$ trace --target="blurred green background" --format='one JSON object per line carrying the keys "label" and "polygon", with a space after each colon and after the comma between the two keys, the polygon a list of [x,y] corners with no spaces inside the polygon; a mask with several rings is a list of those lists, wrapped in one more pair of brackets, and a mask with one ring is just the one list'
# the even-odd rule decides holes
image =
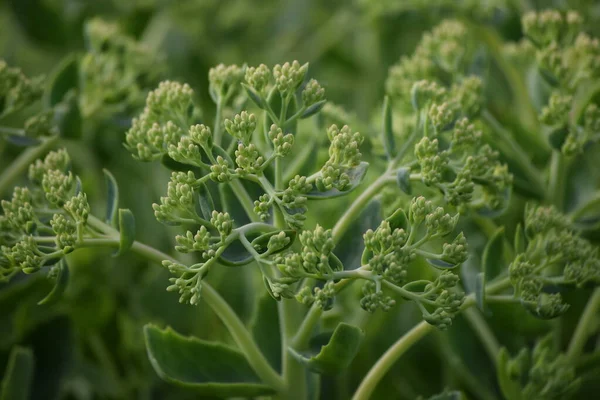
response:
{"label": "blurred green background", "polygon": [[[310,63],[309,75],[319,80],[329,101],[344,108],[367,136],[379,114],[388,68],[404,54],[410,54],[423,33],[445,18],[454,17],[483,24],[497,31],[507,41],[521,38],[519,16],[526,10],[555,6],[579,9],[586,18],[588,31],[599,32],[600,5],[593,1],[439,0],[361,0],[351,1],[281,0],[128,0],[1,0],[0,5],[0,55],[9,65],[21,67],[27,75],[50,75],[67,55],[86,52],[84,29],[86,21],[98,17],[117,24],[121,30],[160,55],[165,65],[155,64],[161,77],[188,82],[195,90],[205,115],[212,115],[214,108],[208,94],[208,69],[217,64],[273,64],[296,60]],[[160,381],[147,360],[140,328],[149,321],[172,326],[179,332],[205,338],[230,341],[217,318],[201,305],[197,307],[178,305],[177,295],[165,292],[168,273],[157,265],[148,265],[133,255],[112,258],[108,252],[87,250],[69,256],[73,278],[63,301],[51,306],[37,306],[51,286],[42,276],[21,276],[0,288],[0,372],[4,369],[9,350],[15,343],[33,347],[37,364],[32,399],[182,399],[198,397]],[[169,252],[175,231],[161,226],[153,217],[151,206],[166,189],[169,172],[156,166],[135,162],[121,145],[132,113],[107,120],[86,121],[82,140],[64,141],[73,159],[75,172],[81,176],[94,210],[101,214],[105,192],[101,168],[108,168],[119,181],[121,203],[136,214],[138,239]],[[465,363],[488,385],[496,385],[493,367],[481,357],[483,351],[458,317],[455,328],[441,341],[426,340],[409,353],[380,387],[379,398],[409,398],[436,393],[453,381],[439,365],[449,361],[447,347],[458,348]],[[358,323],[368,323],[372,333],[346,376],[324,381],[322,398],[346,399],[379,355],[404,332],[421,319],[416,307],[402,305],[389,314],[379,313],[367,320],[363,310],[352,310]],[[224,270],[209,277],[244,320],[250,320],[253,304],[252,271]],[[0,169],[6,167],[21,149],[4,143],[0,146]],[[541,327],[527,324],[498,328],[502,331],[524,330],[534,335]],[[331,210],[330,225],[339,211],[339,205],[319,211],[322,216]],[[13,117],[16,124],[22,116]]]}

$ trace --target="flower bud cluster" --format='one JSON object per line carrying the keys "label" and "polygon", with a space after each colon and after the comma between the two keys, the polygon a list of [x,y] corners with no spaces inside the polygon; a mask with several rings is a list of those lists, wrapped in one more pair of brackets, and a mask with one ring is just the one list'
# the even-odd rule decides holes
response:
{"label": "flower bud cluster", "polygon": [[365,138],[358,132],[352,133],[351,129],[346,125],[339,129],[337,125],[332,125],[327,132],[328,137],[331,143],[329,149],[329,159],[322,168],[320,175],[316,180],[315,184],[320,191],[329,190],[333,188],[343,191],[347,189],[351,181],[349,174],[350,170],[358,166],[360,162],[361,155],[359,148]]}

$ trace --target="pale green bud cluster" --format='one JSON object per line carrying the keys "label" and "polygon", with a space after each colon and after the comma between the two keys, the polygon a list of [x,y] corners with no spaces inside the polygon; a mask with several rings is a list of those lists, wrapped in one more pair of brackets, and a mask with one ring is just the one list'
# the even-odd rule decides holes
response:
{"label": "pale green bud cluster", "polygon": [[24,75],[20,69],[8,66],[4,60],[0,60],[0,97],[3,103],[0,109],[0,116],[4,116],[19,110],[28,105],[35,102],[41,98],[43,91],[42,78],[35,78],[31,79]]}
{"label": "pale green bud cluster", "polygon": [[281,128],[274,124],[272,124],[268,133],[268,138],[272,141],[274,148],[274,153],[278,156],[283,157],[287,156],[290,152],[292,148],[294,141],[294,137],[291,133],[284,134]]}
{"label": "pale green bud cluster", "polygon": [[133,157],[142,161],[150,161],[158,159],[168,153],[170,145],[176,145],[183,134],[188,132],[190,125],[193,108],[193,92],[189,85],[170,81],[165,81],[160,83],[158,88],[148,94],[144,110],[140,116],[133,119],[132,126],[126,134],[125,141],[125,147],[132,153]]}
{"label": "pale green bud cluster", "polygon": [[101,113],[111,114],[142,106],[149,87],[155,85],[164,69],[164,63],[162,59],[154,50],[122,32],[119,26],[115,23],[110,23],[97,18],[88,21],[85,26],[87,52],[83,56],[79,65],[80,71],[80,80],[82,87],[79,96],[82,111],[85,116],[96,116]]}
{"label": "pale green bud cluster", "polygon": [[209,90],[214,101],[218,101],[219,98],[228,98],[239,89],[239,84],[244,78],[245,73],[243,68],[236,65],[228,65],[220,64],[209,70]]}
{"label": "pale green bud cluster", "polygon": [[245,74],[245,81],[253,88],[259,93],[262,93],[269,83],[272,77],[270,69],[264,64],[261,64],[257,67],[247,67]]}
{"label": "pale green bud cluster", "polygon": [[322,168],[320,175],[315,182],[316,186],[321,190],[329,190],[333,188],[343,191],[347,188],[350,182],[350,178],[348,172],[359,165],[361,154],[359,148],[364,139],[360,133],[354,132],[346,125],[339,129],[337,125],[333,125],[327,130],[327,135],[331,143],[329,149],[329,159]]}
{"label": "pale green bud cluster", "polygon": [[241,113],[234,116],[233,120],[225,119],[224,124],[225,128],[229,134],[238,140],[245,144],[249,143],[253,133],[256,128],[256,118],[254,114],[243,111]]}
{"label": "pale green bud cluster", "polygon": [[[407,101],[414,83],[424,79],[436,81],[444,81],[443,77],[449,75],[455,75],[463,72],[464,67],[472,57],[472,41],[468,36],[467,27],[462,23],[455,20],[446,20],[429,32],[425,34],[412,55],[401,58],[399,62],[390,68],[386,85],[386,92],[393,97]],[[413,93],[412,97],[414,106],[416,97]],[[424,103],[421,101],[416,102],[420,105]]]}
{"label": "pale green bud cluster", "polygon": [[291,63],[287,62],[282,65],[278,64],[273,67],[273,75],[277,89],[283,97],[286,97],[297,89],[301,85],[308,70],[308,64],[301,65],[296,60]]}
{"label": "pale green bud cluster", "polygon": [[[578,377],[573,363],[566,354],[558,352],[555,347],[552,335],[548,335],[536,343],[533,349],[523,348],[516,357],[507,360],[506,364],[502,366],[507,370],[501,372],[508,376],[518,389],[520,394],[525,398],[532,398],[543,400],[564,399],[571,398],[577,391],[583,381]],[[501,350],[506,353],[506,348]]]}
{"label": "pale green bud cluster", "polygon": [[517,255],[509,267],[509,275],[515,291],[515,296],[527,310],[537,317],[545,319],[556,318],[568,310],[569,306],[563,302],[561,294],[548,291],[546,287],[558,284],[581,286],[600,284],[600,259],[597,247],[579,236],[571,229],[568,219],[553,208],[540,206],[534,207],[529,206],[526,211],[525,222],[525,231],[528,235],[529,241],[527,248],[523,253]]}
{"label": "pale green bud cluster", "polygon": [[306,85],[303,90],[302,93],[303,104],[306,106],[310,106],[321,101],[325,99],[325,90],[321,86],[315,79],[311,79]]}
{"label": "pale green bud cluster", "polygon": [[487,144],[481,145],[482,133],[466,117],[458,120],[450,131],[450,146],[442,150],[438,138],[423,137],[415,146],[415,154],[420,170],[420,178],[423,183],[429,186],[436,187],[442,191],[448,203],[462,208],[469,205],[474,199],[476,194],[478,207],[484,206],[493,210],[502,209],[506,204],[506,191],[512,186],[512,176],[508,171],[508,167],[500,162],[499,153],[495,151]]}

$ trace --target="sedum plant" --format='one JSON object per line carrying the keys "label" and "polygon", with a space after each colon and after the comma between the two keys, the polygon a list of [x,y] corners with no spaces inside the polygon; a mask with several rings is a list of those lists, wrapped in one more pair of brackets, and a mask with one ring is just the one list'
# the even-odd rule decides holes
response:
{"label": "sedum plant", "polygon": [[[539,399],[578,398],[597,363],[600,263],[597,241],[598,199],[594,182],[584,182],[582,195],[568,196],[568,181],[578,167],[576,158],[595,153],[600,120],[596,102],[599,41],[581,32],[582,17],[574,12],[545,11],[523,15],[524,42],[491,51],[472,34],[480,27],[449,19],[425,34],[412,55],[401,58],[390,70],[375,134],[358,132],[346,123],[354,118],[326,100],[325,89],[298,60],[269,66],[219,65],[209,70],[207,91],[216,111],[212,116],[199,106],[198,93],[188,84],[166,79],[148,93],[142,111],[133,117],[122,144],[136,161],[159,163],[171,173],[165,190],[151,206],[155,218],[173,238],[166,252],[137,241],[134,213],[119,206],[117,179],[105,169],[108,199],[103,217],[95,213],[66,149],[60,148],[37,158],[48,149],[34,140],[27,143],[40,149],[25,156],[28,184],[13,188],[12,196],[1,202],[0,281],[9,282],[22,274],[45,274],[55,285],[40,304],[59,302],[69,283],[69,255],[85,248],[111,248],[117,257],[132,251],[170,273],[163,286],[186,307],[210,307],[231,336],[217,341],[185,336],[152,323],[143,328],[150,364],[161,378],[205,397],[303,399],[325,397],[333,376],[344,376],[366,347],[379,339],[374,321],[382,314],[418,314],[417,324],[390,342],[354,383],[338,384],[353,389],[352,399],[376,398],[379,384],[395,363],[427,334],[437,337],[443,362],[461,358],[447,339],[460,328],[472,335],[487,353],[497,379],[493,384],[482,382],[469,367],[460,367],[460,379],[432,399],[461,398],[463,392],[474,398]],[[148,77],[143,59],[151,56],[131,39],[119,35],[114,27],[94,21],[88,25],[91,51],[80,62],[84,92],[72,93],[89,116],[99,113],[134,109]],[[515,91],[522,90],[524,79],[532,78],[534,94],[518,101],[532,103],[510,123],[502,119],[489,95],[490,78],[476,68],[482,58],[493,63]],[[37,82],[6,66],[0,72],[7,111],[35,101],[42,95]],[[229,280],[246,280],[243,287],[257,298],[250,323],[233,309],[210,277],[221,274]],[[502,325],[516,316],[535,326],[532,340],[503,338]],[[3,384],[3,396],[18,379],[18,369],[9,369]],[[13,363],[31,361],[32,354],[16,349]],[[567,317],[576,322],[572,331],[562,331]],[[50,82],[46,93],[54,93],[61,79]],[[47,134],[57,127],[49,124],[37,129]],[[16,134],[5,127],[9,139]]]}

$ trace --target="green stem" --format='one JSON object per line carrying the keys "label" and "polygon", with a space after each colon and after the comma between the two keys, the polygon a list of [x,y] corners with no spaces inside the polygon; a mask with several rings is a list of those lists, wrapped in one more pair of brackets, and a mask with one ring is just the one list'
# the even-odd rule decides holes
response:
{"label": "green stem", "polygon": [[591,332],[599,317],[600,307],[600,288],[596,288],[589,300],[581,316],[568,348],[567,355],[569,359],[574,360],[578,358],[582,353],[589,335]]}
{"label": "green stem", "polygon": [[395,177],[386,172],[376,180],[357,198],[354,201],[334,226],[332,234],[334,242],[339,242],[339,241],[350,226],[360,214],[372,198],[380,192],[381,188],[396,181]]}
{"label": "green stem", "polygon": [[29,166],[34,161],[55,145],[59,138],[58,136],[53,136],[43,140],[43,142],[37,146],[29,148],[19,155],[4,171],[0,176],[0,194],[4,193],[9,186],[13,184]]}
{"label": "green stem", "polygon": [[494,139],[497,139],[497,145],[504,148],[504,153],[518,165],[522,171],[527,177],[530,183],[534,185],[536,191],[544,197],[546,192],[544,183],[540,172],[532,163],[529,156],[514,139],[511,132],[504,128],[489,111],[485,110],[481,113],[481,117],[495,132]]}
{"label": "green stem", "polygon": [[[203,281],[202,288],[202,298],[221,320],[228,330],[236,343],[245,355],[249,363],[261,380],[280,393],[286,391],[286,386],[281,377],[270,365],[258,347],[251,335],[235,312],[213,287]],[[174,258],[152,247],[139,242],[135,241],[130,250],[150,261],[160,264],[165,260],[177,262]],[[120,239],[116,230],[95,217],[91,216],[87,219],[94,227],[112,236],[112,246],[119,246]]]}
{"label": "green stem", "polygon": [[500,345],[493,332],[481,314],[478,309],[470,308],[465,310],[464,315],[465,317],[472,327],[474,332],[478,336],[492,361],[495,364],[497,356],[500,350]]}
{"label": "green stem", "polygon": [[306,346],[315,326],[318,322],[321,316],[323,311],[319,306],[313,305],[309,310],[301,324],[301,325],[297,332],[291,341],[291,345],[294,349],[299,350],[303,350]]}
{"label": "green stem", "polygon": [[223,95],[221,95],[216,105],[216,109],[214,125],[214,143],[220,147],[222,140],[222,111],[224,104]]}
{"label": "green stem", "polygon": [[[423,320],[404,335],[393,345],[387,350],[371,369],[360,384],[352,399],[355,400],[369,400],[377,385],[399,358],[408,350],[422,338],[437,328]],[[510,286],[510,279],[505,279],[491,284],[487,288],[486,293],[494,293],[502,290]],[[468,309],[476,303],[474,294],[467,296],[460,310]]]}
{"label": "green stem", "polygon": [[240,202],[245,211],[249,218],[253,222],[259,222],[261,221],[254,211],[254,208],[252,199],[240,181],[234,179],[229,183],[232,190]]}
{"label": "green stem", "polygon": [[449,341],[447,336],[442,333],[439,333],[437,342],[440,348],[441,355],[446,363],[450,366],[451,372],[453,374],[459,379],[468,390],[477,396],[477,398],[485,400],[493,400],[497,399],[496,395],[477,378],[471,372],[469,368],[465,366],[460,356],[458,355]]}
{"label": "green stem", "polygon": [[553,151],[552,153],[549,173],[548,196],[548,202],[556,206],[559,211],[563,211],[564,206],[565,182],[567,169],[566,165],[566,161],[563,155],[558,151]]}

